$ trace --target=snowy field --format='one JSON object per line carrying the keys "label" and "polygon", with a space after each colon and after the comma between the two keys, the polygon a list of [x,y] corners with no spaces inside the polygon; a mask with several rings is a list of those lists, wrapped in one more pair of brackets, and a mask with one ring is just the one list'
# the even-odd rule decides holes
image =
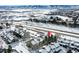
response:
{"label": "snowy field", "polygon": [[66,27],[62,25],[49,24],[48,23],[44,24],[46,23],[40,23],[30,22],[31,21],[27,22],[28,24],[26,25],[36,26],[40,27],[44,27],[48,28],[61,30],[71,32],[75,33],[79,33],[79,28],[76,28]]}

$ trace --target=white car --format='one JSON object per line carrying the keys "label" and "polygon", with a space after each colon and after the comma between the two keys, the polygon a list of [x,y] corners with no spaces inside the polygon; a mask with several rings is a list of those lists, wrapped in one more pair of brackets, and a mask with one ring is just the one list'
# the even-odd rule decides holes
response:
{"label": "white car", "polygon": [[46,53],[48,52],[44,49],[40,49],[39,52],[40,53]]}

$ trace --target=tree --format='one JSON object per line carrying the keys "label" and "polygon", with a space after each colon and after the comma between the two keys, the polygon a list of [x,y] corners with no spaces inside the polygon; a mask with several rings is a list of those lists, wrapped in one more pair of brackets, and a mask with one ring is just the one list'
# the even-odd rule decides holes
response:
{"label": "tree", "polygon": [[52,15],[50,18],[51,19],[53,19]]}
{"label": "tree", "polygon": [[12,52],[12,48],[9,44],[8,49],[3,49],[4,51],[4,53],[11,53]]}
{"label": "tree", "polygon": [[19,34],[15,32],[13,32],[13,36],[14,35],[19,38],[21,38],[23,37]]}
{"label": "tree", "polygon": [[3,29],[2,25],[1,27],[0,25],[0,29]]}
{"label": "tree", "polygon": [[77,23],[77,20],[78,16],[75,16],[74,18],[73,16],[74,26],[75,27]]}
{"label": "tree", "polygon": [[9,44],[7,51],[9,53],[11,53],[12,52],[12,48]]}
{"label": "tree", "polygon": [[56,36],[52,35],[51,36],[49,39],[50,41],[48,42],[56,42],[57,41]]}
{"label": "tree", "polygon": [[6,26],[9,26],[11,24],[7,23],[6,22]]}

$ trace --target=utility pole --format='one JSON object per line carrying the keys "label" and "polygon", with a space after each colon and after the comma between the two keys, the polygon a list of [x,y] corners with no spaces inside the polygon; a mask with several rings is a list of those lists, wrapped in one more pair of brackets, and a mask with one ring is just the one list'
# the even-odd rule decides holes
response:
{"label": "utility pole", "polygon": [[79,15],[73,17],[74,24],[74,27],[76,27],[77,23],[78,16]]}

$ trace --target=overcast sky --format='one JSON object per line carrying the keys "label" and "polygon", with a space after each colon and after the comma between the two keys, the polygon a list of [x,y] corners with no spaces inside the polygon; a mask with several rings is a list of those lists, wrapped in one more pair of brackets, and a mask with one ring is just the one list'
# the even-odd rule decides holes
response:
{"label": "overcast sky", "polygon": [[0,0],[0,5],[64,5],[62,4],[71,5],[79,5],[79,0]]}

